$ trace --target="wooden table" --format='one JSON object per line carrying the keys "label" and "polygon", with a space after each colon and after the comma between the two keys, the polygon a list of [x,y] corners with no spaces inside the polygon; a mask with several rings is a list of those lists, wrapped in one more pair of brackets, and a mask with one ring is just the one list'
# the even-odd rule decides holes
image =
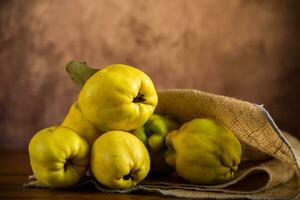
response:
{"label": "wooden table", "polygon": [[77,190],[69,190],[47,189],[33,189],[23,188],[22,184],[27,181],[27,176],[32,173],[27,152],[7,151],[0,151],[0,156],[1,160],[0,165],[0,199],[50,199],[54,200],[61,199],[78,199],[82,200],[89,199],[99,199],[116,200],[122,199],[126,200],[133,199],[137,200],[140,199],[144,199],[148,200],[153,199],[164,199],[162,200],[175,199],[173,198],[169,198],[158,195],[152,194],[118,194],[104,193],[100,192],[93,188],[88,188]]}

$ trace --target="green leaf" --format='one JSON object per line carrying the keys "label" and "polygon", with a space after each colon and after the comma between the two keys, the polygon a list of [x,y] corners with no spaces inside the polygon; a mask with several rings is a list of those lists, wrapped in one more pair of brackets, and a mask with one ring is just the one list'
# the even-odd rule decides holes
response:
{"label": "green leaf", "polygon": [[70,76],[71,78],[78,86],[83,87],[83,86],[88,79],[95,73],[99,70],[97,69],[91,68],[87,63],[87,62],[74,61],[70,61],[66,66],[66,70]]}

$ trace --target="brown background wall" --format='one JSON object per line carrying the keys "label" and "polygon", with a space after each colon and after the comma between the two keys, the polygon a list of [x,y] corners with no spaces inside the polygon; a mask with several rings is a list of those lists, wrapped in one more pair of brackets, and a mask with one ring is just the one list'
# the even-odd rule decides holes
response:
{"label": "brown background wall", "polygon": [[20,1],[2,1],[0,5],[0,79],[1,86],[0,101],[0,144],[2,149],[25,149],[30,137],[39,129],[61,122],[71,103],[75,100],[79,90],[69,78],[64,69],[66,63],[73,59],[88,61],[91,65],[99,67],[114,63],[123,63],[139,67],[150,75],[158,88],[194,88],[214,93],[226,95],[265,105],[281,128],[290,131],[300,138],[299,118],[300,108],[299,104],[300,90],[300,48],[298,19],[299,7],[297,1],[259,1],[237,0],[229,1],[205,0],[166,0],[154,1],[112,0]]}

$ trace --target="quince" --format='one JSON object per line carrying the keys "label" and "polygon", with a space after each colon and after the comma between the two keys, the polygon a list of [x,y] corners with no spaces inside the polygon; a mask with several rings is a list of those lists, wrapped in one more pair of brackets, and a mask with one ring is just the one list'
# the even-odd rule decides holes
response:
{"label": "quince", "polygon": [[72,129],[61,126],[55,126],[46,128],[36,133],[30,142],[29,147],[30,162],[33,172],[39,182],[40,181],[43,185],[56,188],[68,187],[73,185],[79,181],[85,174],[88,168],[89,162],[89,146],[86,141],[75,133]]}
{"label": "quince", "polygon": [[146,146],[149,151],[151,163],[150,173],[158,175],[165,174],[172,171],[172,168],[166,163],[165,158],[165,153],[167,149],[165,142],[165,138],[168,133],[173,130],[179,128],[179,124],[174,120],[166,116],[155,114],[153,114],[145,124],[141,127],[135,129],[132,133],[140,139]]}
{"label": "quince", "polygon": [[141,181],[146,177],[149,171],[150,167],[150,160],[148,152],[146,148],[142,142],[135,136],[127,132],[119,131],[111,131],[103,134],[94,142],[91,153],[91,169],[92,173],[97,180],[102,184],[110,188],[115,189],[125,189],[130,188],[134,186]]}
{"label": "quince", "polygon": [[121,64],[115,64],[103,68],[91,76],[85,83],[79,95],[78,102],[79,107],[85,118],[89,120],[96,128],[104,132],[115,130],[129,131],[138,128],[144,124],[152,114],[157,104],[157,100],[158,100],[156,91],[152,81],[145,73],[140,70],[133,67]]}
{"label": "quince", "polygon": [[93,142],[103,133],[100,131],[89,122],[83,115],[81,111],[78,106],[77,102],[75,102],[71,107],[69,111],[62,124],[62,126],[70,128],[76,132],[76,133],[87,141],[91,148]]}
{"label": "quince", "polygon": [[242,150],[239,142],[231,131],[222,126],[212,119],[205,119],[197,118],[185,124],[178,130],[173,131],[168,134],[166,138],[166,142],[169,149],[166,155],[166,162],[173,167],[180,176],[191,182],[199,184],[215,184],[230,180],[234,175],[234,173],[237,169],[241,159]]}

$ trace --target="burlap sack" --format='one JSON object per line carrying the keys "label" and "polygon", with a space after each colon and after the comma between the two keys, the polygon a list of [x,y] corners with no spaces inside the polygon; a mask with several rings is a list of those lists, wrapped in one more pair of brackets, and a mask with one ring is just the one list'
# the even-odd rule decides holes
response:
{"label": "burlap sack", "polygon": [[[152,178],[148,178],[135,187],[128,190],[111,190],[105,187],[88,177],[74,188],[90,184],[95,186],[99,190],[104,192],[129,193],[136,191],[141,191],[155,193],[159,193],[163,195],[186,198],[240,199],[238,198],[257,199],[295,199],[299,197],[300,189],[300,180],[299,176],[300,168],[300,143],[297,139],[286,133],[283,134],[278,128],[266,110],[261,106],[231,98],[202,92],[197,90],[184,90],[175,89],[171,90],[164,90],[159,92],[159,102],[155,113],[165,114],[172,116],[183,123],[195,118],[204,117],[212,118],[218,121],[231,130],[232,130],[241,143],[243,148],[242,162],[236,175],[232,181],[221,184],[208,186],[191,184],[173,174],[167,177]],[[44,187],[32,178],[29,182],[24,184],[25,187]]]}

